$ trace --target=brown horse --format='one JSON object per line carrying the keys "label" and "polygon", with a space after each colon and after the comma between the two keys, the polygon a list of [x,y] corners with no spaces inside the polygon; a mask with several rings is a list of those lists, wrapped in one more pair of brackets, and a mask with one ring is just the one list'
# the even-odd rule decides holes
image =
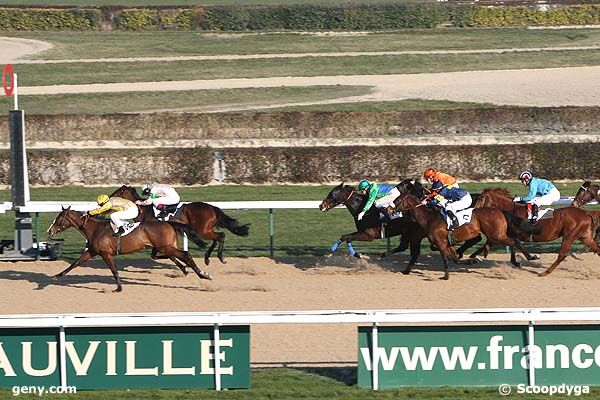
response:
{"label": "brown horse", "polygon": [[[86,239],[87,247],[83,254],[67,268],[55,276],[55,278],[63,277],[73,269],[97,255],[101,257],[109,267],[116,281],[117,287],[114,291],[118,292],[122,291],[121,281],[118,275],[114,258],[116,254],[124,254],[136,252],[148,247],[154,248],[170,257],[180,260],[187,266],[193,269],[200,278],[212,279],[210,275],[200,270],[188,252],[182,251],[177,248],[177,234],[176,229],[172,224],[165,222],[143,222],[137,228],[127,235],[119,238],[114,237],[108,220],[92,217],[73,210],[69,207],[61,211],[48,229],[48,233],[52,236],[71,227],[77,228]],[[181,269],[185,274],[185,268]]]}
{"label": "brown horse", "polygon": [[[521,248],[519,240],[512,237],[512,233],[516,222],[511,214],[492,208],[479,208],[473,210],[471,222],[452,230],[453,241],[460,242],[478,239],[480,234],[484,234],[491,243],[508,245],[512,247],[511,258],[511,263],[516,266],[520,266],[516,259],[514,246]],[[396,208],[405,212],[410,212],[422,229],[426,231],[428,239],[438,248],[442,257],[444,266],[444,275],[442,279],[448,280],[449,276],[448,258],[452,259],[455,263],[459,262],[456,252],[449,242],[449,233],[446,222],[441,217],[437,211],[421,205],[418,199],[409,193],[404,193],[395,200]]]}
{"label": "brown horse", "polygon": [[[373,206],[359,222],[357,218],[366,201],[367,197],[357,192],[354,187],[341,184],[332,189],[319,207],[323,213],[343,203],[355,220],[356,232],[344,235],[330,248],[334,253],[341,243],[345,241],[351,255],[360,258],[360,254],[353,249],[352,241],[369,241],[382,238],[381,229],[382,224],[379,218],[379,211]],[[401,235],[401,242],[397,248],[383,254],[383,256],[403,251],[410,247],[411,258],[407,267],[402,273],[408,274],[420,255],[420,244],[426,233],[416,223],[409,218],[400,217],[387,222],[387,227],[384,232],[384,237],[390,237]]]}
{"label": "brown horse", "polygon": [[[235,219],[228,216],[219,208],[203,202],[193,202],[181,205],[180,212],[173,217],[177,221],[190,226],[200,238],[212,240],[213,242],[205,253],[204,258],[205,264],[209,265],[211,254],[218,243],[217,256],[220,261],[225,264],[226,262],[223,258],[223,251],[225,236],[224,232],[215,232],[214,228],[225,228],[236,235],[246,237],[249,233],[249,224],[242,225]],[[135,188],[123,185],[108,197],[121,197],[132,201],[143,200],[138,194]],[[153,206],[139,206],[140,211],[135,221],[158,221],[154,213]]]}
{"label": "brown horse", "polygon": [[[600,226],[600,214],[596,212],[590,212],[574,207],[566,207],[554,210],[552,218],[538,220],[532,228],[534,232],[519,230],[519,239],[523,241],[544,242],[555,240],[562,236],[562,243],[557,260],[539,276],[545,276],[551,273],[566,257],[570,251],[572,243],[578,239],[596,253],[600,253],[600,248],[594,239],[596,229]],[[512,212],[519,217],[523,218],[527,216],[526,205],[512,202],[512,196],[505,189],[485,189],[480,199],[483,204]],[[489,247],[486,242],[484,253],[486,254]],[[485,202],[481,199],[485,196]]]}
{"label": "brown horse", "polygon": [[600,204],[600,186],[596,185],[592,185],[591,181],[585,181],[578,190],[573,200],[571,205],[575,207],[580,207],[588,203],[593,200],[595,200]]}

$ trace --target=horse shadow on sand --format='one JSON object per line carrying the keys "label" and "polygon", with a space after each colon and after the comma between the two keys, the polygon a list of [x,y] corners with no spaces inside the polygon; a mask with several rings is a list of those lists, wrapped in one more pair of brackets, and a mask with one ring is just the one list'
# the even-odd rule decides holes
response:
{"label": "horse shadow on sand", "polygon": [[[333,269],[340,273],[357,274],[381,271],[394,273],[402,277],[410,260],[410,255],[406,253],[398,253],[383,257],[378,253],[363,253],[360,259],[344,253],[338,252],[333,255],[329,254],[325,255],[302,257],[292,256],[276,257],[275,261],[283,264],[292,265],[299,270],[317,274],[321,273],[326,274],[332,273]],[[526,261],[521,268],[514,267],[510,261],[510,254],[506,254],[507,259],[487,259],[481,258],[460,260],[458,264],[450,264],[450,272],[457,274],[477,274],[485,277],[502,279],[501,274],[489,272],[498,268],[509,271],[521,271],[536,274],[544,267],[540,262]],[[436,252],[422,252],[417,262],[411,270],[409,276],[416,276],[426,280],[434,281],[439,278],[438,273],[443,274],[444,268],[440,254]],[[505,255],[501,250],[495,253]]]}
{"label": "horse shadow on sand", "polygon": [[[0,269],[0,281],[5,280],[26,281],[38,285],[33,290],[43,290],[52,286],[77,288],[100,292],[110,292],[114,287],[114,279],[107,265],[101,260],[90,260],[75,270],[70,274],[58,279],[54,278],[54,272],[45,273],[36,271],[28,271],[5,269]],[[157,262],[147,259],[128,259],[126,260],[118,260],[117,264],[118,270],[127,272],[129,276],[120,278],[125,286],[136,286],[184,289],[198,291],[209,291],[209,289],[198,286],[162,284],[155,282],[157,274],[177,280],[181,283],[181,279],[197,279],[194,273],[185,276],[173,265]],[[90,285],[97,284],[106,285],[106,288]],[[135,273],[135,277],[130,276]]]}

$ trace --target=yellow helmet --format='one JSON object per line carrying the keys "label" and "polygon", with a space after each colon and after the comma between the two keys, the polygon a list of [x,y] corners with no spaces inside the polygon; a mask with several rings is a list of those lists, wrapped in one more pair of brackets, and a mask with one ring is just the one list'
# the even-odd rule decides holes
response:
{"label": "yellow helmet", "polygon": [[109,199],[108,195],[104,194],[100,194],[97,198],[97,203],[100,205],[102,205],[109,201]]}

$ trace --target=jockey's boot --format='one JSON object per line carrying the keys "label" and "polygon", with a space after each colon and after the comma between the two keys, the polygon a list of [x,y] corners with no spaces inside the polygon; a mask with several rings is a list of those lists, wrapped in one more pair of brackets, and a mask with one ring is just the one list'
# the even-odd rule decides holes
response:
{"label": "jockey's boot", "polygon": [[452,223],[450,228],[453,229],[458,228],[459,226],[459,222],[456,216],[452,211],[446,210],[446,212]]}
{"label": "jockey's boot", "polygon": [[123,226],[122,226],[116,231],[118,232],[113,232],[113,236],[117,237],[123,234],[125,231]]}

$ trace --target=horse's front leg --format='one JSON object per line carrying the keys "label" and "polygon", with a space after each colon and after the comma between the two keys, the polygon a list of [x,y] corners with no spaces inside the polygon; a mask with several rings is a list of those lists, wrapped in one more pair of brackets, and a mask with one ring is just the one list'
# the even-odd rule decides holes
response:
{"label": "horse's front leg", "polygon": [[114,261],[112,254],[106,253],[102,253],[104,254],[100,254],[100,255],[105,262],[109,267],[113,276],[115,279],[117,286],[117,288],[112,292],[120,292],[122,291],[122,287],[120,278],[117,271],[115,262]]}
{"label": "horse's front leg", "polygon": [[82,264],[96,255],[96,253],[89,249],[86,249],[82,255],[67,268],[61,272],[53,276],[53,278],[57,279],[63,277],[73,269],[78,266]]}
{"label": "horse's front leg", "polygon": [[354,250],[351,242],[355,240],[360,241],[373,241],[374,236],[366,231],[362,231],[360,232],[356,232],[352,234],[342,236],[340,239],[346,242],[350,255],[357,258],[360,258],[360,253]]}

